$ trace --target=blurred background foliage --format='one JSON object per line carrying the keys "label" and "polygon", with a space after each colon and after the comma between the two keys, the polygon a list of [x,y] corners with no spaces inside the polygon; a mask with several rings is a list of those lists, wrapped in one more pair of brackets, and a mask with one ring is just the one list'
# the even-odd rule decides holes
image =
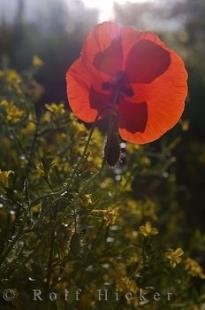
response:
{"label": "blurred background foliage", "polygon": [[[103,137],[96,131],[91,143],[91,154],[82,161],[76,175],[72,176],[72,169],[83,150],[87,131],[83,124],[77,123],[69,112],[65,90],[65,73],[68,67],[79,55],[83,40],[89,29],[98,22],[98,10],[88,8],[79,0],[66,2],[51,0],[32,1],[17,0],[13,2],[4,1],[0,2],[0,141],[0,189],[1,253],[0,258],[1,288],[16,287],[25,292],[24,303],[20,300],[11,304],[3,303],[2,308],[28,309],[30,289],[37,287],[45,291],[51,288],[60,292],[63,288],[81,287],[83,281],[86,291],[79,305],[68,303],[69,309],[91,309],[96,307],[100,309],[119,309],[118,304],[92,304],[94,291],[106,283],[110,288],[118,287],[122,292],[135,291],[140,287],[152,286],[159,291],[170,288],[178,293],[174,307],[182,309],[201,309],[204,302],[203,270],[205,255],[204,207],[205,169],[205,66],[204,62],[205,36],[205,0],[164,1],[139,3],[115,4],[115,17],[120,23],[158,32],[161,37],[184,57],[189,73],[189,95],[183,119],[173,130],[160,140],[145,147],[127,146],[125,163],[117,172],[105,167],[101,170]],[[152,304],[153,309],[173,307],[163,300],[156,304]],[[69,195],[59,198],[72,178],[72,184]],[[122,309],[132,309],[136,304],[128,305],[122,297],[120,304]],[[54,306],[62,310],[66,305],[60,303]],[[53,306],[42,303],[42,309]],[[180,253],[182,247],[185,254]]]}

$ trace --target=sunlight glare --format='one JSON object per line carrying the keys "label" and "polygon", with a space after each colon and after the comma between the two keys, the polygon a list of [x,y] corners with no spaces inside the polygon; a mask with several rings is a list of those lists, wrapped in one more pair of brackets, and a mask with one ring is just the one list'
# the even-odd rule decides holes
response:
{"label": "sunlight glare", "polygon": [[[131,3],[142,3],[147,1],[145,0],[103,0],[105,1],[99,0],[82,0],[83,3],[89,8],[95,8],[99,10],[99,18],[98,18],[100,22],[112,19],[114,18],[113,6],[115,2],[116,3],[122,5],[126,3],[126,2]],[[151,1],[158,1],[156,0],[148,0]]]}

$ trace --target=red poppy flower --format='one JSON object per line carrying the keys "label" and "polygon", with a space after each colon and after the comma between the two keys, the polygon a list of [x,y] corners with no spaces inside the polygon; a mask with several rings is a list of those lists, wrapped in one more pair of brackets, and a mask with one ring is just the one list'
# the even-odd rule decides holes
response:
{"label": "red poppy flower", "polygon": [[108,115],[115,114],[120,136],[125,140],[134,143],[143,144],[156,140],[168,130],[174,126],[181,116],[184,109],[185,99],[187,95],[187,73],[182,59],[172,50],[167,47],[154,33],[137,31],[129,27],[122,27],[113,22],[106,22],[95,26],[88,35],[86,39],[79,58],[72,64],[66,74],[68,99],[73,113],[80,119],[88,123],[94,122],[97,116],[103,118]]}

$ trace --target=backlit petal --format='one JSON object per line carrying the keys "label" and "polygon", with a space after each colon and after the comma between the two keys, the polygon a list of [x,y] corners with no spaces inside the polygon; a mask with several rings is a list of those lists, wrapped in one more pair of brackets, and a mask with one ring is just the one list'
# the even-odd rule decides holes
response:
{"label": "backlit petal", "polygon": [[[80,58],[76,61],[75,61],[69,69],[66,75],[67,87],[67,94],[69,102],[71,109],[76,116],[80,119],[86,122],[93,122],[96,118],[98,114],[100,119],[105,116],[111,104],[111,95],[106,92],[102,90],[102,81],[99,79],[93,77]],[[96,87],[94,89],[93,85]]]}
{"label": "backlit petal", "polygon": [[113,40],[120,37],[120,35],[121,29],[119,25],[113,22],[105,22],[95,26],[88,34],[84,43],[82,51],[81,56],[86,59],[87,62],[93,63],[94,60],[96,55],[100,52],[102,52],[110,46]]}
{"label": "backlit petal", "polygon": [[[183,112],[187,93],[187,73],[183,61],[175,52],[170,50],[170,57],[171,61],[167,70],[150,84],[132,84],[135,95],[131,99],[135,102],[147,102],[147,120],[144,132],[136,132],[134,133],[127,128],[121,128],[119,129],[121,137],[125,140],[134,143],[142,144],[151,142],[157,139],[174,126],[180,118]],[[137,122],[137,115],[136,120]]]}
{"label": "backlit petal", "polygon": [[120,38],[115,38],[111,43],[104,51],[97,53],[94,59],[93,63],[96,68],[101,71],[113,77],[114,76],[121,70],[122,66],[123,57],[122,53],[121,40]]}
{"label": "backlit petal", "polygon": [[129,52],[127,56],[125,69],[130,82],[143,83],[149,83],[151,82],[165,72],[170,64],[170,53],[165,49],[149,40],[141,40],[133,45]]}
{"label": "backlit petal", "polygon": [[84,62],[89,66],[91,70],[96,69],[98,72],[98,74],[103,74],[107,76],[113,75],[116,71],[121,66],[122,60],[122,52],[120,39],[120,35],[121,29],[119,25],[113,22],[105,22],[98,25],[91,30],[88,35],[84,43],[83,48],[81,52],[81,56]]}
{"label": "backlit petal", "polygon": [[89,73],[84,65],[80,59],[74,62],[67,72],[66,76],[67,86],[67,94],[69,102],[71,109],[75,115],[80,119],[86,122],[92,122],[96,119],[98,111],[90,105],[90,90],[92,83],[91,77]]}
{"label": "backlit petal", "polygon": [[143,133],[146,127],[147,119],[147,112],[148,114],[147,106],[146,102],[140,102],[136,103],[124,100],[119,106],[119,126],[121,129],[125,129],[131,133],[136,134],[134,133],[139,132]]}
{"label": "backlit petal", "polygon": [[150,41],[155,44],[166,50],[167,50],[167,48],[163,41],[161,41],[159,37],[154,33],[150,32],[140,31],[136,30],[135,28],[126,26],[121,28],[121,38],[123,54],[124,62],[124,67],[126,64],[127,58],[134,45],[135,45],[141,41],[146,40],[146,41]]}

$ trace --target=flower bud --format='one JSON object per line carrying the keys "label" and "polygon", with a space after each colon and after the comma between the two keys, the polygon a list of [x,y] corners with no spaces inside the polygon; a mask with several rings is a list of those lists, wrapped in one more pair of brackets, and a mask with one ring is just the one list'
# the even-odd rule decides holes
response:
{"label": "flower bud", "polygon": [[120,156],[120,144],[119,137],[117,133],[113,131],[107,136],[107,140],[104,149],[104,157],[106,161],[110,166],[114,166],[118,163]]}

